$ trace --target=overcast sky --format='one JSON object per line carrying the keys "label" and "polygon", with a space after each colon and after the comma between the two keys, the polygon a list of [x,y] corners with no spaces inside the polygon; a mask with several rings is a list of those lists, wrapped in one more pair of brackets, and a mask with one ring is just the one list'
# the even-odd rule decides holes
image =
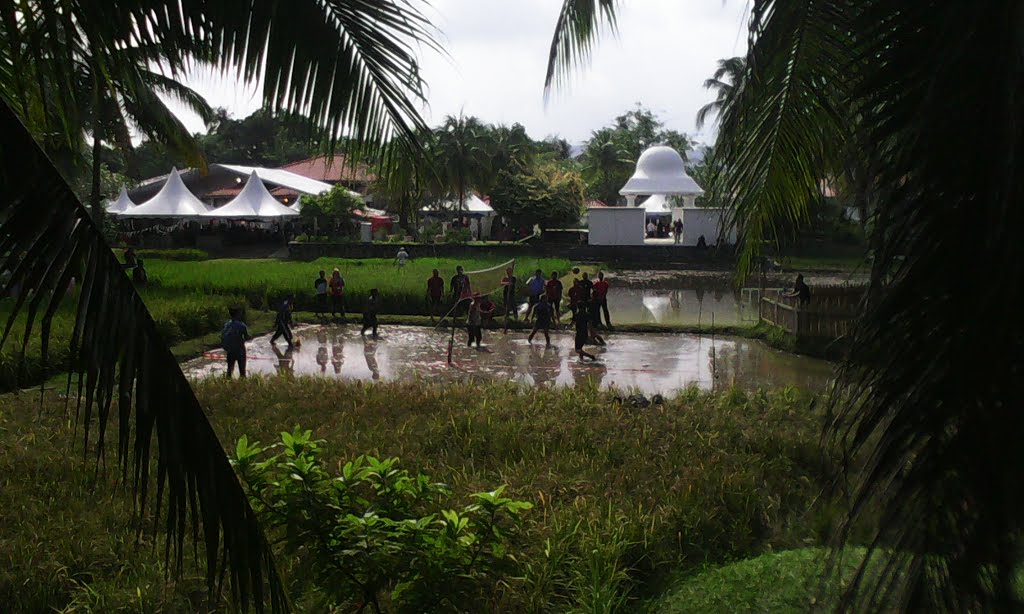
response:
{"label": "overcast sky", "polygon": [[[441,31],[448,57],[426,51],[422,57],[422,73],[429,87],[428,102],[424,114],[429,124],[437,124],[447,115],[475,115],[490,123],[522,123],[534,139],[557,134],[577,144],[639,101],[657,113],[668,126],[706,142],[714,135],[697,133],[694,120],[697,109],[713,97],[701,85],[714,71],[718,59],[744,54],[746,45],[746,0],[624,0],[620,5],[619,36],[604,35],[589,66],[577,70],[572,85],[556,90],[545,106],[543,80],[551,37],[561,2],[557,0],[434,0],[428,14]],[[236,117],[243,117],[260,107],[254,88],[238,88],[233,81],[198,75],[189,82],[214,106],[224,106]],[[204,131],[201,121],[183,114],[183,118],[192,131]]]}

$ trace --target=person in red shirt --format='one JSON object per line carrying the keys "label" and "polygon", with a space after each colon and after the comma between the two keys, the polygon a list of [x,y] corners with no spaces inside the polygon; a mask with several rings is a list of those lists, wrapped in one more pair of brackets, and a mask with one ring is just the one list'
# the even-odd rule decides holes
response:
{"label": "person in red shirt", "polygon": [[433,269],[432,275],[427,282],[427,298],[428,308],[431,318],[431,323],[434,323],[435,313],[440,316],[440,311],[442,307],[444,288],[444,280],[441,278],[437,269]]}
{"label": "person in red shirt", "polygon": [[560,305],[562,298],[563,288],[563,284],[558,278],[557,272],[552,272],[550,279],[546,284],[545,292],[547,296],[548,301],[552,308],[555,322],[560,324]]}
{"label": "person in red shirt", "polygon": [[612,326],[607,303],[607,293],[609,288],[609,284],[605,279],[603,271],[598,272],[598,279],[593,285],[594,319],[594,325],[600,326],[601,311],[603,313],[605,324],[608,330],[612,330]]}
{"label": "person in red shirt", "polygon": [[338,268],[335,268],[328,283],[331,302],[331,316],[337,319],[339,312],[341,320],[345,320],[344,295],[345,282]]}

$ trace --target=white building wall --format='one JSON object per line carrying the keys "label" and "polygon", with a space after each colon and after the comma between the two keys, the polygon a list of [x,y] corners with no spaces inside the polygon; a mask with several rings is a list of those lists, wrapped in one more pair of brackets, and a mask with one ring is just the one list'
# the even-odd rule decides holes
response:
{"label": "white building wall", "polygon": [[645,212],[644,208],[628,207],[607,207],[589,209],[589,231],[588,242],[592,245],[644,245],[645,231]]}
{"label": "white building wall", "polygon": [[[682,245],[687,246],[696,246],[700,236],[704,236],[707,245],[711,246],[717,244],[724,218],[725,210],[720,208],[681,208],[683,224],[683,234]],[[724,238],[724,243],[731,244],[736,244],[736,234],[735,229],[731,229]]]}

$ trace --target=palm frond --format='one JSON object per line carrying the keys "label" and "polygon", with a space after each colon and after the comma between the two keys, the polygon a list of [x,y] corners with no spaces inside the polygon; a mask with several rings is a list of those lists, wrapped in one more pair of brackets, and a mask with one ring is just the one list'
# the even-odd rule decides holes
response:
{"label": "palm frond", "polygon": [[[119,53],[127,47],[160,56],[161,65],[169,67],[174,78],[192,61],[214,65],[251,83],[262,77],[264,103],[275,110],[299,111],[332,137],[332,149],[340,138],[358,157],[382,147],[391,136],[400,133],[412,140],[423,126],[418,106],[424,100],[417,51],[421,47],[437,50],[432,27],[419,9],[419,0],[327,0],[298,0],[287,3],[255,3],[243,0],[122,0],[113,5],[96,0],[78,2],[68,10],[49,3],[33,3],[36,10],[26,14],[16,13],[13,0],[0,0],[0,14],[9,9],[22,17],[19,29],[29,34],[46,32],[38,60],[67,58],[67,48],[59,42],[86,36],[82,48],[93,58],[105,62],[132,61],[131,54]],[[74,62],[54,63],[53,80],[73,82]],[[54,101],[62,116],[73,117],[77,102],[71,97]],[[121,72],[113,64],[108,74],[115,75]]]}
{"label": "palm frond", "polygon": [[877,611],[893,602],[906,611],[951,612],[1009,612],[1023,609],[1018,584],[1024,500],[1017,483],[1024,468],[1019,436],[1024,426],[1019,404],[1024,387],[1024,342],[1019,323],[1024,283],[1024,247],[1018,235],[1024,220],[1022,93],[1024,31],[1020,29],[1021,7],[1016,2],[900,4],[871,0],[854,25],[863,45],[855,68],[868,67],[853,97],[869,142],[885,143],[884,160],[874,179],[882,195],[882,233],[876,232],[875,267],[892,281],[871,290],[843,376],[847,403],[829,431],[860,465],[852,474],[853,513],[838,535],[843,541],[865,525],[871,528],[869,556],[844,605],[850,611]]}
{"label": "palm frond", "polygon": [[838,67],[850,64],[849,26],[833,19],[843,19],[842,0],[807,0],[785,2],[765,1],[755,3],[751,13],[751,40],[747,72],[732,104],[722,113],[716,150],[721,164],[716,167],[712,188],[730,212],[729,223],[742,230],[738,269],[741,278],[752,272],[765,242],[778,241],[782,222],[794,228],[807,221],[809,203],[820,197],[820,179],[826,175],[842,143],[842,113],[836,102],[843,100],[846,80]]}
{"label": "palm frond", "polygon": [[[4,295],[19,286],[0,344],[15,343],[22,355],[35,330],[40,332],[43,359],[48,358],[51,324],[58,308],[69,301],[77,314],[70,344],[71,372],[78,375],[76,407],[83,427],[83,450],[96,452],[98,464],[108,443],[107,430],[112,419],[117,419],[117,455],[124,483],[130,483],[142,517],[150,505],[156,526],[163,519],[167,557],[177,571],[182,569],[186,536],[205,546],[209,591],[218,592],[225,577],[238,606],[262,611],[267,601],[275,612],[288,609],[284,592],[267,540],[216,435],[145,306],[97,227],[8,105],[0,105],[0,128],[5,136],[0,148],[0,188],[5,196],[0,202],[0,268],[11,273],[0,289]],[[152,459],[156,459],[155,495],[152,491]],[[75,294],[66,292],[72,277],[78,281]],[[19,314],[24,315],[23,330],[15,330]]]}
{"label": "palm frond", "polygon": [[614,34],[617,25],[616,0],[563,0],[562,6],[551,42],[545,79],[545,91],[549,91],[552,85],[560,84],[572,69],[576,67],[587,59],[600,31],[602,25],[606,25]]}

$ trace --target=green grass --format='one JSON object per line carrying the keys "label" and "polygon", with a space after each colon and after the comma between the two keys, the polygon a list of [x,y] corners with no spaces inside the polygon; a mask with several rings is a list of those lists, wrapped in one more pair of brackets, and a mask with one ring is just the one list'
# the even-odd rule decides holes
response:
{"label": "green grass", "polygon": [[815,258],[787,256],[781,259],[784,268],[788,270],[805,272],[814,271],[838,271],[847,272],[859,270],[865,273],[869,271],[868,264],[863,257],[813,257]]}
{"label": "green grass", "polygon": [[[834,581],[825,583],[827,551],[818,547],[762,554],[754,558],[718,567],[712,567],[693,575],[680,578],[665,595],[648,606],[648,614],[702,614],[712,612],[784,614],[809,612],[819,607],[822,612],[834,609],[837,604],[836,591],[823,589],[834,585]],[[845,581],[851,579],[863,556],[863,550],[858,549],[844,554],[841,578]]]}
{"label": "green grass", "polygon": [[[639,410],[616,403],[613,393],[590,388],[529,389],[501,384],[360,383],[328,380],[250,379],[246,381],[205,380],[195,387],[227,449],[243,434],[266,443],[276,440],[280,432],[301,424],[326,441],[328,466],[363,453],[401,457],[404,466],[451,485],[455,500],[507,483],[507,495],[536,504],[512,548],[517,569],[494,594],[495,609],[512,612],[567,611],[631,611],[659,594],[672,578],[764,552],[818,542],[829,528],[828,515],[815,504],[825,478],[818,447],[822,414],[810,397],[793,390],[747,395],[737,391],[710,394],[689,390],[663,404]],[[16,611],[62,608],[73,602],[132,605],[141,586],[140,611],[179,611],[196,586],[197,566],[186,564],[186,583],[160,590],[160,549],[134,551],[125,493],[112,488],[113,466],[95,494],[89,494],[80,452],[71,455],[74,423],[63,418],[64,402],[50,390],[41,409],[36,393],[0,397],[0,510],[0,602]],[[304,594],[296,605],[303,612],[316,599]],[[286,578],[293,568],[283,553],[279,561]]]}
{"label": "green grass", "polygon": [[[75,315],[69,300],[55,315],[51,332],[48,364],[43,364],[39,321],[35,324],[23,357],[20,353],[25,321],[24,315],[20,315],[7,342],[0,352],[0,392],[35,384],[56,374],[66,372],[70,366],[68,351]],[[212,297],[194,293],[190,295],[150,288],[142,290],[142,296],[156,323],[158,331],[170,346],[201,337],[213,341],[211,335],[217,334],[228,317],[228,306],[245,302],[241,296],[222,295]],[[0,300],[0,320],[5,326],[13,305],[12,300]],[[249,312],[253,318],[267,318],[255,312]]]}
{"label": "green grass", "polygon": [[[457,266],[462,265],[468,271],[487,269],[505,262],[500,258],[454,259],[416,258],[403,268],[398,268],[391,259],[350,260],[322,258],[311,262],[300,262],[271,259],[224,259],[185,263],[161,260],[147,261],[146,266],[152,286],[178,292],[239,295],[245,297],[250,307],[261,308],[274,307],[288,294],[294,294],[298,308],[308,310],[313,307],[313,282],[321,269],[330,274],[334,267],[339,267],[346,282],[346,310],[359,313],[371,287],[381,291],[381,312],[392,314],[426,314],[426,282],[435,267],[439,270],[447,285]],[[572,265],[568,260],[523,258],[516,261],[517,276],[523,282],[531,276],[533,270],[568,272]],[[497,288],[503,273],[499,271],[487,277],[493,289]]]}

